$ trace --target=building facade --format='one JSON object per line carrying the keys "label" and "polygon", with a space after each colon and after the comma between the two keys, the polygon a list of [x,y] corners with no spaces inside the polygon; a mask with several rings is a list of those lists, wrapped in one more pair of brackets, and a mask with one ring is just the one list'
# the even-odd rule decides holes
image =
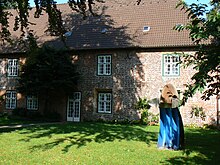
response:
{"label": "building facade", "polygon": [[[70,50],[70,55],[77,66],[77,69],[81,76],[78,83],[78,87],[76,91],[72,91],[72,95],[67,96],[61,92],[48,96],[49,99],[47,104],[42,96],[24,96],[18,93],[16,89],[19,77],[19,68],[25,61],[25,55],[11,47],[1,47],[1,88],[0,93],[2,98],[0,109],[1,112],[11,112],[18,108],[22,108],[29,112],[38,112],[43,115],[46,104],[51,115],[55,113],[59,115],[62,121],[76,121],[74,122],[105,120],[109,121],[120,120],[140,120],[140,114],[135,107],[138,100],[142,98],[146,98],[150,100],[151,106],[150,111],[155,114],[159,114],[158,101],[162,88],[168,83],[173,84],[177,89],[181,98],[187,84],[191,82],[191,77],[195,71],[192,67],[184,68],[179,65],[182,53],[187,53],[194,54],[195,45],[190,39],[187,31],[180,32],[173,30],[174,25],[188,22],[186,12],[176,8],[177,0],[155,1],[143,1],[140,5],[136,5],[136,1],[130,0],[114,1],[116,0],[110,0],[103,4],[98,4],[94,8],[98,16],[94,17],[90,16],[85,20],[78,21],[83,17],[80,14],[71,12],[67,4],[59,5],[60,10],[63,11],[65,25],[70,29],[66,34],[66,44]],[[209,101],[201,100],[201,93],[196,93],[185,105],[180,107],[181,114],[185,125],[194,124],[213,124],[217,123],[218,99],[213,96]],[[48,36],[43,33],[47,24],[46,17],[38,19],[30,17],[31,21],[36,24],[29,27],[36,31],[36,35],[39,36],[39,42],[43,42],[57,48],[65,46],[58,38]],[[196,116],[193,112],[194,107],[201,108],[205,114],[203,118]]]}

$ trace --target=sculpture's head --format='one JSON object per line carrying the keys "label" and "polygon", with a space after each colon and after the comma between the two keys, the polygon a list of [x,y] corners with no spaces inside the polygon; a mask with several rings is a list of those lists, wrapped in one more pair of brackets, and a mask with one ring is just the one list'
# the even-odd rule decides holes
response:
{"label": "sculpture's head", "polygon": [[161,95],[161,102],[167,103],[170,104],[172,103],[172,98],[178,98],[178,94],[176,89],[175,88],[172,84],[166,84],[163,88]]}

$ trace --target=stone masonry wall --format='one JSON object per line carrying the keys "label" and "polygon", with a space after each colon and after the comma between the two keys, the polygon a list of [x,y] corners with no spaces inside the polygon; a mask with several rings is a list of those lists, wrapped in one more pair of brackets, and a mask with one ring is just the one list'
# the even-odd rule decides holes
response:
{"label": "stone masonry wall", "polygon": [[[180,76],[176,77],[162,77],[162,60],[163,54],[170,54],[174,52],[146,52],[124,51],[102,51],[100,52],[86,52],[77,57],[76,62],[81,73],[81,77],[78,88],[82,94],[81,117],[81,121],[90,120],[96,120],[100,119],[107,120],[122,120],[126,119],[133,120],[139,119],[140,115],[136,110],[134,106],[139,98],[143,98],[145,97],[150,100],[158,100],[160,96],[160,92],[164,85],[171,82],[181,93],[185,88],[185,84],[191,81],[191,77],[194,71],[190,68],[185,69],[181,67]],[[210,123],[216,120],[216,100],[214,97],[209,101],[200,100],[201,94],[197,93],[193,98],[189,99],[186,105],[180,108],[183,119],[185,125],[194,124],[201,124]],[[111,91],[113,95],[113,106],[111,114],[102,114],[97,112],[97,95],[99,91]],[[97,55],[101,55],[110,54],[112,55],[112,76],[97,76]],[[198,117],[191,117],[192,106],[196,106],[203,107],[206,114],[205,122]],[[157,104],[152,104],[151,111],[156,114],[160,113]],[[187,53],[193,53],[192,51]]]}
{"label": "stone masonry wall", "polygon": [[[136,120],[140,118],[139,112],[135,109],[135,105],[139,98],[143,98],[145,97],[150,100],[158,100],[160,96],[160,92],[166,83],[172,83],[181,93],[185,88],[185,84],[191,81],[191,76],[195,71],[190,67],[185,69],[181,67],[180,72],[180,76],[176,77],[162,77],[162,59],[163,55],[173,53],[168,51],[158,52],[137,52],[133,50],[120,51],[122,50],[114,51],[106,50],[104,51],[97,51],[83,52],[78,55],[73,55],[73,60],[77,65],[78,71],[80,72],[81,76],[78,83],[78,91],[81,92],[81,121],[110,120],[108,121],[117,120]],[[182,115],[184,124],[186,125],[195,124],[200,125],[205,124],[216,123],[217,105],[217,101],[215,97],[213,97],[208,101],[201,100],[201,93],[197,93],[194,97],[189,99],[185,106],[180,107],[180,111]],[[112,76],[97,76],[97,55],[105,55],[110,53],[112,56]],[[98,113],[97,98],[99,92],[106,92],[112,92],[112,114]],[[61,116],[63,121],[66,121],[67,102],[68,98],[64,95],[63,99],[57,99],[61,97],[49,97],[54,101],[49,103],[51,111],[57,111]],[[17,82],[17,78],[7,78],[5,70],[5,67],[2,67],[0,95],[4,95],[7,90],[14,90]],[[191,115],[192,106],[202,107],[204,109],[206,116],[204,121],[200,118],[192,116]],[[23,96],[18,93],[17,107],[26,107],[25,96]],[[159,114],[158,104],[154,102],[149,110],[155,114]],[[39,112],[43,112],[45,102],[39,98]],[[0,112],[9,111],[5,109],[5,104],[1,102],[0,107]],[[7,59],[2,59],[2,65],[4,65]],[[22,58],[20,62],[25,61]],[[186,52],[190,54],[194,52]]]}

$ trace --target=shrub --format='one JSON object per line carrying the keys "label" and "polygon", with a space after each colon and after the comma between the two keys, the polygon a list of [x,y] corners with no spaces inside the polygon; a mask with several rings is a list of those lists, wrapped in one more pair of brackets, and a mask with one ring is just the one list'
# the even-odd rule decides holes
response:
{"label": "shrub", "polygon": [[61,119],[61,115],[57,112],[47,112],[44,116],[46,120],[53,121],[60,121]]}
{"label": "shrub", "polygon": [[21,117],[25,117],[26,115],[26,109],[24,108],[17,108],[12,111],[12,115]]}
{"label": "shrub", "polygon": [[192,105],[192,109],[190,113],[191,114],[191,118],[196,117],[198,117],[202,119],[203,120],[205,120],[206,115],[205,114],[203,107],[193,106]]}
{"label": "shrub", "polygon": [[149,102],[150,101],[145,98],[142,99],[141,97],[135,106],[136,108],[136,109],[140,111],[141,115],[141,121],[140,119],[141,124],[149,124],[150,120],[149,122],[149,114],[150,116],[149,110],[151,106],[150,106]]}

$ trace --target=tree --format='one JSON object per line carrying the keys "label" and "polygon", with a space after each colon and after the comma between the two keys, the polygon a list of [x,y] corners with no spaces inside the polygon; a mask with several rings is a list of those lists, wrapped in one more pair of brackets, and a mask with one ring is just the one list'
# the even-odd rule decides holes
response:
{"label": "tree", "polygon": [[184,25],[178,25],[174,28],[180,31],[185,29],[189,31],[190,37],[196,46],[196,51],[194,55],[187,54],[183,54],[183,60],[182,62],[186,67],[192,65],[196,72],[191,78],[193,82],[188,84],[187,83],[187,88],[184,93],[184,97],[183,102],[184,104],[190,96],[191,98],[195,92],[199,90],[203,93],[202,99],[208,100],[211,96],[218,95],[220,91],[220,2],[217,0],[212,0],[211,3],[212,8],[209,10],[206,9],[207,5],[205,4],[195,4],[187,5],[184,1],[180,1],[177,7],[182,7],[188,14],[189,22]]}
{"label": "tree", "polygon": [[[32,24],[28,19],[29,17],[29,12],[32,8],[30,7],[29,0],[0,0],[0,23],[1,27],[0,32],[0,37],[3,42],[8,41],[8,42],[12,42],[11,38],[10,37],[9,24],[8,20],[10,15],[12,15],[10,11],[5,9],[15,9],[18,13],[18,14],[15,18],[14,30],[20,30],[22,32],[21,37],[25,35],[33,35],[33,32],[29,30],[29,25]],[[41,15],[43,11],[44,12],[48,15],[48,23],[49,23],[47,32],[48,31],[52,35],[60,36],[63,41],[64,41],[64,35],[66,31],[63,25],[62,14],[62,12],[57,8],[56,1],[54,0],[34,0],[36,7],[35,6],[36,11],[34,16],[38,19]],[[71,9],[80,13],[83,14],[84,18],[86,18],[88,11],[92,14],[95,15],[95,14],[92,9],[95,1],[98,2],[102,2],[102,0],[68,0],[68,3]]]}
{"label": "tree", "polygon": [[27,56],[25,64],[21,68],[19,84],[20,84],[19,88],[18,88],[20,92],[28,94],[51,93],[49,92],[57,91],[61,90],[67,93],[76,89],[77,80],[79,76],[76,72],[76,68],[71,59],[68,52],[64,49],[65,50],[56,50],[53,48],[48,46],[44,46],[41,48],[37,48],[29,52]]}
{"label": "tree", "polygon": [[75,63],[73,64],[72,60],[67,50],[56,50],[48,46],[44,46],[41,48],[37,48],[27,53],[27,58],[25,63],[21,69],[19,83],[18,91],[24,94],[40,96],[44,96],[45,104],[45,109],[47,109],[48,97],[58,92],[59,93],[69,94],[75,90],[77,85],[77,81],[80,75],[76,71]]}

